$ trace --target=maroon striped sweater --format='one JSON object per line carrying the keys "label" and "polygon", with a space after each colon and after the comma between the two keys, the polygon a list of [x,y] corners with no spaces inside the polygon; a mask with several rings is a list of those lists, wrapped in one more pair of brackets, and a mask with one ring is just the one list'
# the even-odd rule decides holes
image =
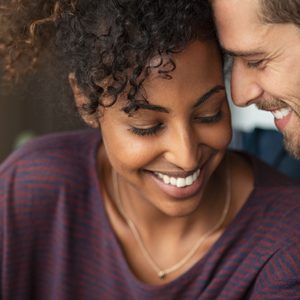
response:
{"label": "maroon striped sweater", "polygon": [[293,182],[259,161],[252,159],[255,177],[255,189],[242,209],[223,234],[207,254],[187,272],[172,282],[161,286],[150,286],[137,280],[128,266],[105,213],[95,168],[95,155],[101,138],[96,130],[84,130],[84,131],[60,134],[44,137],[30,143],[10,156],[0,167],[0,185],[1,275],[0,299],[5,300],[67,300],[122,299],[135,300],[199,299],[203,300],[290,299],[300,299],[300,188]]}

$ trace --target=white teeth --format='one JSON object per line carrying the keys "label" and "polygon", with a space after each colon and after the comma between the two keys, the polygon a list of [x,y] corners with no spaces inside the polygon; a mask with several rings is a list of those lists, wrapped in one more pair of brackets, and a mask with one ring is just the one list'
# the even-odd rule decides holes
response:
{"label": "white teeth", "polygon": [[163,175],[163,180],[165,184],[169,184],[170,182],[170,177],[166,175]]}
{"label": "white teeth", "polygon": [[178,178],[177,181],[177,185],[176,183],[177,187],[181,188],[179,187],[183,187],[186,186],[186,182],[184,178]]}
{"label": "white teeth", "polygon": [[170,179],[170,184],[176,186],[177,186],[177,180],[173,177],[171,178]]}
{"label": "white teeth", "polygon": [[200,173],[200,169],[198,170],[192,175],[193,179],[194,182],[198,177]]}
{"label": "white teeth", "polygon": [[166,184],[178,187],[179,188],[180,188],[192,185],[198,177],[200,174],[200,169],[199,169],[196,171],[191,175],[185,178],[180,178],[170,177],[167,175],[160,173],[157,172],[155,173],[159,179],[160,179]]}
{"label": "white teeth", "polygon": [[272,111],[273,116],[277,119],[282,119],[288,115],[292,110],[291,108],[287,107],[288,108],[283,108],[279,110]]}
{"label": "white teeth", "polygon": [[189,176],[185,179],[186,183],[186,185],[191,185],[193,182],[193,176],[191,176],[193,175]]}

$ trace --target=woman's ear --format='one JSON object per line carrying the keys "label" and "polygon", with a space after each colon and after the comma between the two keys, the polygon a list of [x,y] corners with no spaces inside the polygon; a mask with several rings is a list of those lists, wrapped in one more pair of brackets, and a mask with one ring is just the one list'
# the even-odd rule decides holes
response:
{"label": "woman's ear", "polygon": [[99,121],[97,118],[97,113],[92,114],[88,114],[83,108],[83,106],[89,102],[89,100],[82,91],[79,86],[76,78],[74,73],[70,73],[68,76],[69,83],[73,92],[74,98],[76,105],[77,108],[80,115],[87,125],[93,128],[98,128],[99,126]]}

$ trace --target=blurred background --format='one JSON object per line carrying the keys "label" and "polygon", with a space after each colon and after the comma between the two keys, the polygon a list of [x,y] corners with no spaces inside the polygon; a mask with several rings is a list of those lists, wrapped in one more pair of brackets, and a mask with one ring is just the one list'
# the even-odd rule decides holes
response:
{"label": "blurred background", "polygon": [[0,80],[0,139],[1,143],[0,152],[0,162],[4,160],[13,150],[31,138],[48,133],[75,129],[86,127],[77,114],[73,103],[70,89],[69,89],[67,80],[58,69],[51,67],[54,65],[45,62],[38,68],[36,72],[27,76],[17,83],[10,86],[2,80]]}
{"label": "blurred background", "polygon": [[[86,127],[78,115],[76,111],[66,75],[55,62],[50,62],[46,59],[34,74],[30,74],[13,86],[6,86],[3,81],[0,81],[0,139],[1,143],[0,152],[0,163],[15,149],[32,138],[48,133],[77,129]],[[232,104],[230,97],[230,62],[225,65],[226,83],[227,92],[232,113],[232,119],[234,131],[232,142],[230,148],[237,150],[243,150],[256,156],[296,180],[300,180],[300,162],[290,157],[284,148],[281,135],[274,126],[273,117],[270,113],[260,111],[253,106],[246,108],[238,108]]]}

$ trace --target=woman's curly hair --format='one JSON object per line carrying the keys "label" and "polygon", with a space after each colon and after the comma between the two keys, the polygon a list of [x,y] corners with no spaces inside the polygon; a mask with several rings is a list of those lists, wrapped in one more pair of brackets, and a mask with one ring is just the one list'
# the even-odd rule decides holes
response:
{"label": "woman's curly hair", "polygon": [[[33,69],[38,62],[41,51],[51,49],[55,51],[66,65],[69,72],[74,72],[78,84],[89,100],[88,104],[84,107],[87,112],[92,114],[97,111],[98,106],[112,105],[121,93],[127,92],[128,105],[125,111],[130,112],[137,109],[140,101],[147,101],[138,94],[152,67],[158,69],[160,74],[167,79],[171,77],[170,73],[177,67],[172,59],[172,54],[183,50],[188,43],[197,40],[215,39],[215,30],[208,0],[33,0],[0,0],[5,3],[0,6],[0,43],[4,57],[5,73],[8,78],[16,78],[24,72]],[[153,57],[158,57],[158,63],[154,66],[148,63]],[[102,100],[107,96],[111,96],[112,101],[108,104]]]}

